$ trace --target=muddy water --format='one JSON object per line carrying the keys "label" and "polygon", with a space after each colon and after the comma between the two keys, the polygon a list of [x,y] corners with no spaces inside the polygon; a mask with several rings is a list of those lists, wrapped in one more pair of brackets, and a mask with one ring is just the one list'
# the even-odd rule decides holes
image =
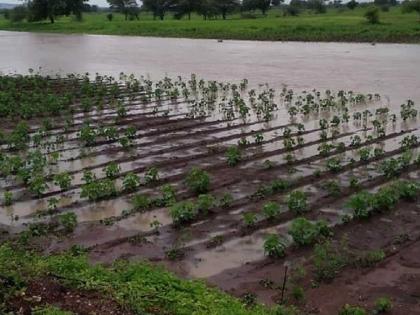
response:
{"label": "muddy water", "polygon": [[38,34],[0,31],[0,72],[25,72],[30,68],[42,67],[45,72],[85,72],[117,75],[122,71],[139,75],[148,75],[152,78],[160,78],[166,74],[172,76],[197,74],[207,79],[236,81],[246,77],[255,84],[267,82],[275,86],[286,84],[293,88],[304,89],[351,89],[362,92],[374,91],[391,97],[392,101],[400,102],[406,98],[411,98],[420,101],[420,45],[339,43],[262,42],[246,41],[226,41],[219,43],[214,40],[201,40],[85,35]]}

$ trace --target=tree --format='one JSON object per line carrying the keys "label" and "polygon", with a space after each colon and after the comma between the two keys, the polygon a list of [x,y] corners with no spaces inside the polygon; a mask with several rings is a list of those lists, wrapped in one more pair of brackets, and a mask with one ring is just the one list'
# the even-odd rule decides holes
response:
{"label": "tree", "polygon": [[107,0],[110,5],[111,9],[115,10],[124,14],[126,21],[130,16],[130,18],[134,17],[139,20],[138,11],[138,4],[136,0]]}
{"label": "tree", "polygon": [[218,12],[215,6],[214,5],[213,0],[200,0],[196,8],[196,12],[201,15],[203,16],[204,20],[215,17],[218,13]]}
{"label": "tree", "polygon": [[175,16],[176,18],[180,18],[185,15],[188,15],[188,19],[191,19],[191,14],[192,12],[197,10],[197,9],[200,5],[201,0],[179,0],[174,4]]}
{"label": "tree", "polygon": [[404,13],[417,12],[419,15],[420,17],[420,0],[408,0],[403,2],[403,11]]}
{"label": "tree", "polygon": [[261,10],[262,14],[265,15],[266,13],[270,8],[272,4],[272,1],[270,0],[243,0],[242,5],[245,10]]}
{"label": "tree", "polygon": [[49,19],[51,23],[54,23],[57,16],[74,14],[80,21],[82,17],[82,13],[86,0],[31,0],[27,2],[29,14],[29,21],[38,21],[42,20]]}
{"label": "tree", "polygon": [[239,0],[213,0],[214,5],[217,10],[222,16],[223,19],[226,19],[228,13],[232,12],[236,9],[240,7],[240,3]]}
{"label": "tree", "polygon": [[65,2],[62,0],[34,0],[28,1],[29,19],[31,21],[39,21],[49,19],[51,23],[55,23],[55,18],[62,13],[65,8]]}
{"label": "tree", "polygon": [[356,0],[352,0],[350,1],[345,5],[351,10],[354,10],[359,4]]}
{"label": "tree", "polygon": [[176,8],[176,4],[175,0],[143,0],[143,7],[149,10],[153,13],[154,18],[158,17],[162,20],[164,20],[165,15],[167,11],[171,10]]}

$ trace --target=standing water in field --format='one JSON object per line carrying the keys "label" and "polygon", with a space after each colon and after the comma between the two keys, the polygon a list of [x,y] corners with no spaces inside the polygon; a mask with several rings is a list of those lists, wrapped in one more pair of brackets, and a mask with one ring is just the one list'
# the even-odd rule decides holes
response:
{"label": "standing water in field", "polygon": [[25,73],[29,68],[40,67],[47,73],[91,72],[117,76],[121,72],[148,75],[154,80],[167,75],[174,77],[179,75],[187,77],[192,73],[210,79],[224,81],[237,81],[243,78],[249,79],[251,84],[266,83],[278,88],[282,84],[298,89],[343,89],[361,92],[376,91],[385,97],[389,96],[392,102],[400,103],[409,98],[420,101],[420,45],[339,43],[266,42],[248,41],[226,41],[219,43],[215,40],[180,39],[89,35],[67,35],[24,33],[0,31],[0,72],[12,72]]}

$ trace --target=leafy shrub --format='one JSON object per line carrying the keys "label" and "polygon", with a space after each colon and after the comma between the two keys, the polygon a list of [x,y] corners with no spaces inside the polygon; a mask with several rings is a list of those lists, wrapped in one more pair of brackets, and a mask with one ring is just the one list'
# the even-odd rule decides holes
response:
{"label": "leafy shrub", "polygon": [[148,209],[152,206],[152,202],[149,196],[145,195],[135,195],[132,199],[133,208],[137,211],[144,211]]}
{"label": "leafy shrub", "polygon": [[175,202],[176,204],[176,192],[174,188],[174,187],[169,184],[166,184],[162,186],[161,191],[162,195],[162,199],[161,199],[164,206],[172,206]]}
{"label": "leafy shrub", "polygon": [[360,192],[351,198],[347,204],[347,206],[353,210],[353,216],[359,219],[364,219],[369,217],[371,209],[372,201],[373,198],[371,194],[367,192]]}
{"label": "leafy shrub", "polygon": [[392,186],[386,186],[388,187],[383,187],[375,194],[373,196],[372,201],[371,199],[372,210],[378,211],[380,212],[384,210],[391,210],[396,205],[399,200],[400,196],[399,191]]}
{"label": "leafy shrub", "polygon": [[352,306],[348,304],[347,304],[340,310],[339,315],[366,315],[368,314],[363,308],[355,306]]}
{"label": "leafy shrub", "polygon": [[386,313],[391,311],[392,307],[392,303],[390,299],[386,297],[380,297],[382,298],[378,298],[375,302],[375,309],[376,313]]}
{"label": "leafy shrub", "polygon": [[4,194],[4,205],[7,206],[11,206],[13,202],[13,193],[8,191],[5,191]]}
{"label": "leafy shrub", "polygon": [[264,203],[263,209],[262,211],[267,218],[273,218],[277,216],[280,212],[280,207],[277,203],[273,202],[269,202],[265,204]]}
{"label": "leafy shrub", "polygon": [[377,7],[370,7],[365,13],[364,15],[366,19],[369,24],[378,24],[379,22],[379,11]]}
{"label": "leafy shrub", "polygon": [[159,173],[157,168],[156,167],[152,167],[148,169],[147,168],[145,175],[145,180],[146,184],[151,184],[157,182],[159,179]]}
{"label": "leafy shrub", "polygon": [[117,178],[120,173],[121,170],[118,164],[114,162],[110,163],[109,163],[103,171],[105,172],[107,178],[112,179],[113,179]]}
{"label": "leafy shrub", "polygon": [[238,147],[232,146],[233,147],[229,147],[226,152],[227,162],[229,166],[233,167],[237,165],[241,160],[242,159],[241,154],[241,153]]}
{"label": "leafy shrub", "polygon": [[115,182],[113,180],[106,178],[107,179],[96,180],[92,182],[82,185],[81,198],[87,198],[92,201],[96,201],[104,199],[109,198],[117,194],[117,190],[115,186]]}
{"label": "leafy shrub", "polygon": [[71,185],[71,183],[72,177],[66,172],[62,172],[64,173],[61,173],[54,175],[54,184],[60,187],[61,190],[65,191],[69,189]]}
{"label": "leafy shrub", "polygon": [[191,170],[190,170],[187,176],[186,180],[186,184],[190,190],[191,191],[197,194],[200,194],[205,193],[208,191],[210,183],[210,179],[209,174],[205,171],[195,167]]}
{"label": "leafy shrub", "polygon": [[291,227],[288,233],[292,236],[295,243],[301,246],[309,245],[313,243],[317,240],[322,236],[327,237],[331,236],[332,232],[325,221],[320,221],[313,223],[308,220],[304,218],[298,218],[293,220]]}
{"label": "leafy shrub", "polygon": [[288,206],[289,210],[296,214],[300,214],[308,210],[307,201],[307,197],[305,193],[300,191],[294,191],[289,194],[287,201]]}
{"label": "leafy shrub", "polygon": [[201,213],[207,214],[210,209],[216,204],[216,200],[212,195],[208,194],[201,194],[203,195],[199,195],[196,206],[197,210]]}
{"label": "leafy shrub", "polygon": [[404,199],[408,201],[415,201],[417,198],[420,192],[420,184],[413,182],[403,180],[396,182],[394,187],[398,189],[400,196],[400,198]]}
{"label": "leafy shrub", "polygon": [[58,216],[58,220],[59,222],[64,228],[67,233],[72,233],[77,226],[78,223],[76,214],[72,212],[67,212],[69,213],[65,213]]}
{"label": "leafy shrub", "polygon": [[256,224],[257,218],[256,214],[252,212],[248,212],[243,214],[243,218],[245,226],[249,227],[253,227]]}
{"label": "leafy shrub", "polygon": [[139,176],[131,172],[127,174],[126,174],[123,179],[123,187],[124,191],[130,191],[128,192],[135,191],[138,186],[139,188],[140,183],[140,179]]}
{"label": "leafy shrub", "polygon": [[188,201],[185,201],[174,204],[170,209],[170,214],[172,218],[175,225],[182,225],[182,224],[190,222],[194,220],[198,214],[197,208],[195,206],[192,202]]}
{"label": "leafy shrub", "polygon": [[375,250],[369,251],[361,255],[357,260],[357,264],[362,267],[371,267],[382,261],[386,256],[384,251],[380,249],[379,250]]}
{"label": "leafy shrub", "polygon": [[275,258],[285,257],[285,250],[286,246],[283,240],[281,240],[279,236],[275,234],[269,234],[266,238],[264,242],[264,253],[270,257]]}
{"label": "leafy shrub", "polygon": [[337,274],[346,264],[346,259],[333,247],[329,241],[325,241],[324,243],[316,244],[314,248],[313,261],[315,268],[315,273],[318,281],[330,281],[335,278]]}

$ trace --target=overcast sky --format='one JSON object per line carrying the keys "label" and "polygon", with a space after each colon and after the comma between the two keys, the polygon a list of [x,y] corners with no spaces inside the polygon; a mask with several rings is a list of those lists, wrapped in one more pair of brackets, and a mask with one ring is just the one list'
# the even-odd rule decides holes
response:
{"label": "overcast sky", "polygon": [[[96,4],[102,6],[108,6],[107,1],[105,0],[89,0],[89,4]],[[22,1],[18,0],[0,0],[0,3],[22,3]]]}

